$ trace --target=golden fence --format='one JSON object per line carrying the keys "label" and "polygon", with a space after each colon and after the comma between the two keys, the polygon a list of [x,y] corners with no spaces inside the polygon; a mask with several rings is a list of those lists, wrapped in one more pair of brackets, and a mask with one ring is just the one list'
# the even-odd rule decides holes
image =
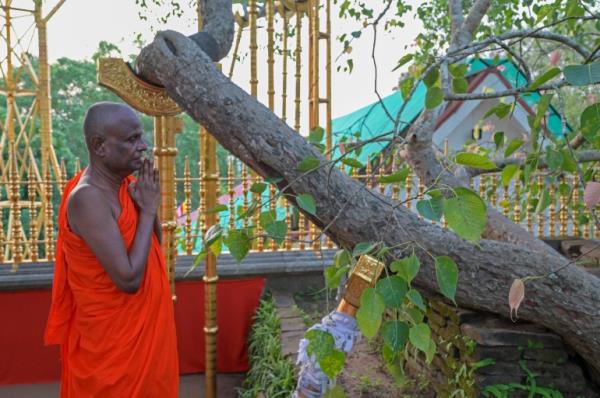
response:
{"label": "golden fence", "polygon": [[[241,161],[229,156],[226,170],[218,170],[214,195],[207,193],[206,187],[216,179],[205,174],[201,161],[197,173],[192,173],[192,167],[186,158],[183,170],[177,170],[173,177],[177,207],[174,220],[162,220],[176,226],[174,238],[178,255],[194,255],[200,251],[203,233],[208,229],[207,218],[215,208],[207,208],[208,196],[222,209],[217,218],[225,231],[231,228],[252,227],[256,236],[264,235],[256,215],[242,220],[237,214],[248,210],[253,200],[261,205],[255,214],[268,210],[274,210],[279,220],[286,220],[287,230],[284,241],[279,245],[263,236],[253,240],[252,251],[316,250],[335,247],[328,238],[321,236],[319,231],[283,198],[275,200],[277,193],[275,187],[253,174]],[[8,182],[0,185],[0,263],[9,263],[15,266],[20,263],[53,260],[56,235],[56,217],[61,194],[68,178],[65,163],[61,161],[61,173],[58,179],[51,177],[50,168],[42,182],[35,177],[32,166],[21,179],[11,166]],[[519,182],[503,187],[498,174],[489,174],[472,179],[471,186],[493,207],[515,222],[520,224],[534,235],[543,238],[571,237],[600,238],[600,232],[589,220],[589,212],[580,202],[583,196],[577,176],[550,182],[542,175],[536,177],[539,190],[548,188],[550,201],[545,211],[537,212]],[[392,159],[392,167],[374,172],[370,165],[360,172],[346,167],[348,173],[368,187],[401,202],[416,213],[417,201],[428,198],[423,184],[410,171],[403,182],[383,184],[378,181],[397,172],[402,165]],[[250,190],[264,183],[267,187],[260,196]],[[446,227],[442,219],[439,226]],[[78,172],[78,164],[73,167]]]}

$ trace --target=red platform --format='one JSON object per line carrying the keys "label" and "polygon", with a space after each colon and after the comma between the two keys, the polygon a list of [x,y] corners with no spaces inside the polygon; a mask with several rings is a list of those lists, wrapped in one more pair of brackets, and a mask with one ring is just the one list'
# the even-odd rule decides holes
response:
{"label": "red platform", "polygon": [[[56,381],[60,380],[59,346],[44,346],[42,338],[49,310],[51,293],[49,289],[42,290],[10,291],[0,292],[0,385],[35,383]],[[252,319],[265,283],[263,278],[238,280],[223,280],[218,282],[217,291],[217,316],[219,331],[217,342],[217,368],[219,372],[242,372],[248,369],[246,342]],[[204,368],[204,287],[202,281],[188,281],[176,283],[177,302],[175,310],[180,368],[181,374],[202,372]]]}

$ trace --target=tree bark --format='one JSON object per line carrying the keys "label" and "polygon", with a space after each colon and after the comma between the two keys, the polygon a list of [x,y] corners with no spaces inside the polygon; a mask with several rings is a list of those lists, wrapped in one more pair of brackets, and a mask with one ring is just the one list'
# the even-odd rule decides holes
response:
{"label": "tree bark", "polygon": [[[176,102],[199,123],[206,127],[223,146],[263,177],[281,177],[280,188],[290,185],[287,191],[290,195],[309,193],[315,198],[318,217],[306,214],[320,229],[329,226],[327,233],[339,245],[351,247],[363,241],[382,241],[389,246],[411,241],[418,242],[422,248],[419,252],[423,265],[415,282],[417,286],[434,295],[438,292],[432,256],[449,255],[457,262],[460,270],[456,301],[461,306],[507,315],[509,311],[507,301],[509,287],[514,278],[545,274],[557,269],[567,260],[551,252],[536,252],[526,245],[484,240],[475,245],[461,239],[453,233],[421,220],[408,210],[391,202],[389,198],[367,189],[335,168],[323,167],[304,176],[297,169],[298,163],[306,156],[317,157],[323,164],[326,160],[302,137],[268,109],[217,70],[212,60],[192,41],[179,33],[168,31],[159,33],[152,44],[145,49],[144,62],[138,66],[143,75],[151,74],[157,78]],[[565,269],[557,276],[537,280],[527,284],[526,299],[519,313],[522,318],[545,326],[559,334],[595,369],[600,370],[600,280],[573,266]],[[394,256],[406,255],[397,249]]]}

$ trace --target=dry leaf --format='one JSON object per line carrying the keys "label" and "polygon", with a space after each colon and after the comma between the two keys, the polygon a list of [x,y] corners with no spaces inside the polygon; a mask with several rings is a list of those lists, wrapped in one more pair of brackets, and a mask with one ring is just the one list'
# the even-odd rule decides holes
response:
{"label": "dry leaf", "polygon": [[[525,287],[523,281],[520,279],[515,279],[513,282],[509,292],[509,296],[510,316],[511,320],[515,323],[518,318],[518,314],[517,313],[520,306],[524,298],[525,294]],[[513,316],[513,310],[514,312],[514,319]]]}
{"label": "dry leaf", "polygon": [[600,200],[600,183],[596,182],[588,182],[585,188],[584,195],[584,202],[589,209],[593,209]]}

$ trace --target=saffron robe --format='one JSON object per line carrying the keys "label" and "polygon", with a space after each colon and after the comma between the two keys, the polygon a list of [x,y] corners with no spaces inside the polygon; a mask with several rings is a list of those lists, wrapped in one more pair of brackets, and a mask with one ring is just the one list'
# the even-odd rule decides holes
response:
{"label": "saffron robe", "polygon": [[[66,202],[70,193],[77,185],[82,173],[78,173],[66,186],[58,217],[59,231],[57,242],[51,307],[44,338],[46,344],[60,344],[62,361],[61,398],[112,397],[174,398],[178,396],[178,363],[174,313],[164,259],[157,237],[153,234],[146,267],[139,290],[134,294],[124,293],[117,288],[91,250],[81,238],[69,229]],[[126,188],[134,178],[130,177],[123,181],[119,191],[121,210],[118,225],[128,251],[133,244],[139,214]]]}

